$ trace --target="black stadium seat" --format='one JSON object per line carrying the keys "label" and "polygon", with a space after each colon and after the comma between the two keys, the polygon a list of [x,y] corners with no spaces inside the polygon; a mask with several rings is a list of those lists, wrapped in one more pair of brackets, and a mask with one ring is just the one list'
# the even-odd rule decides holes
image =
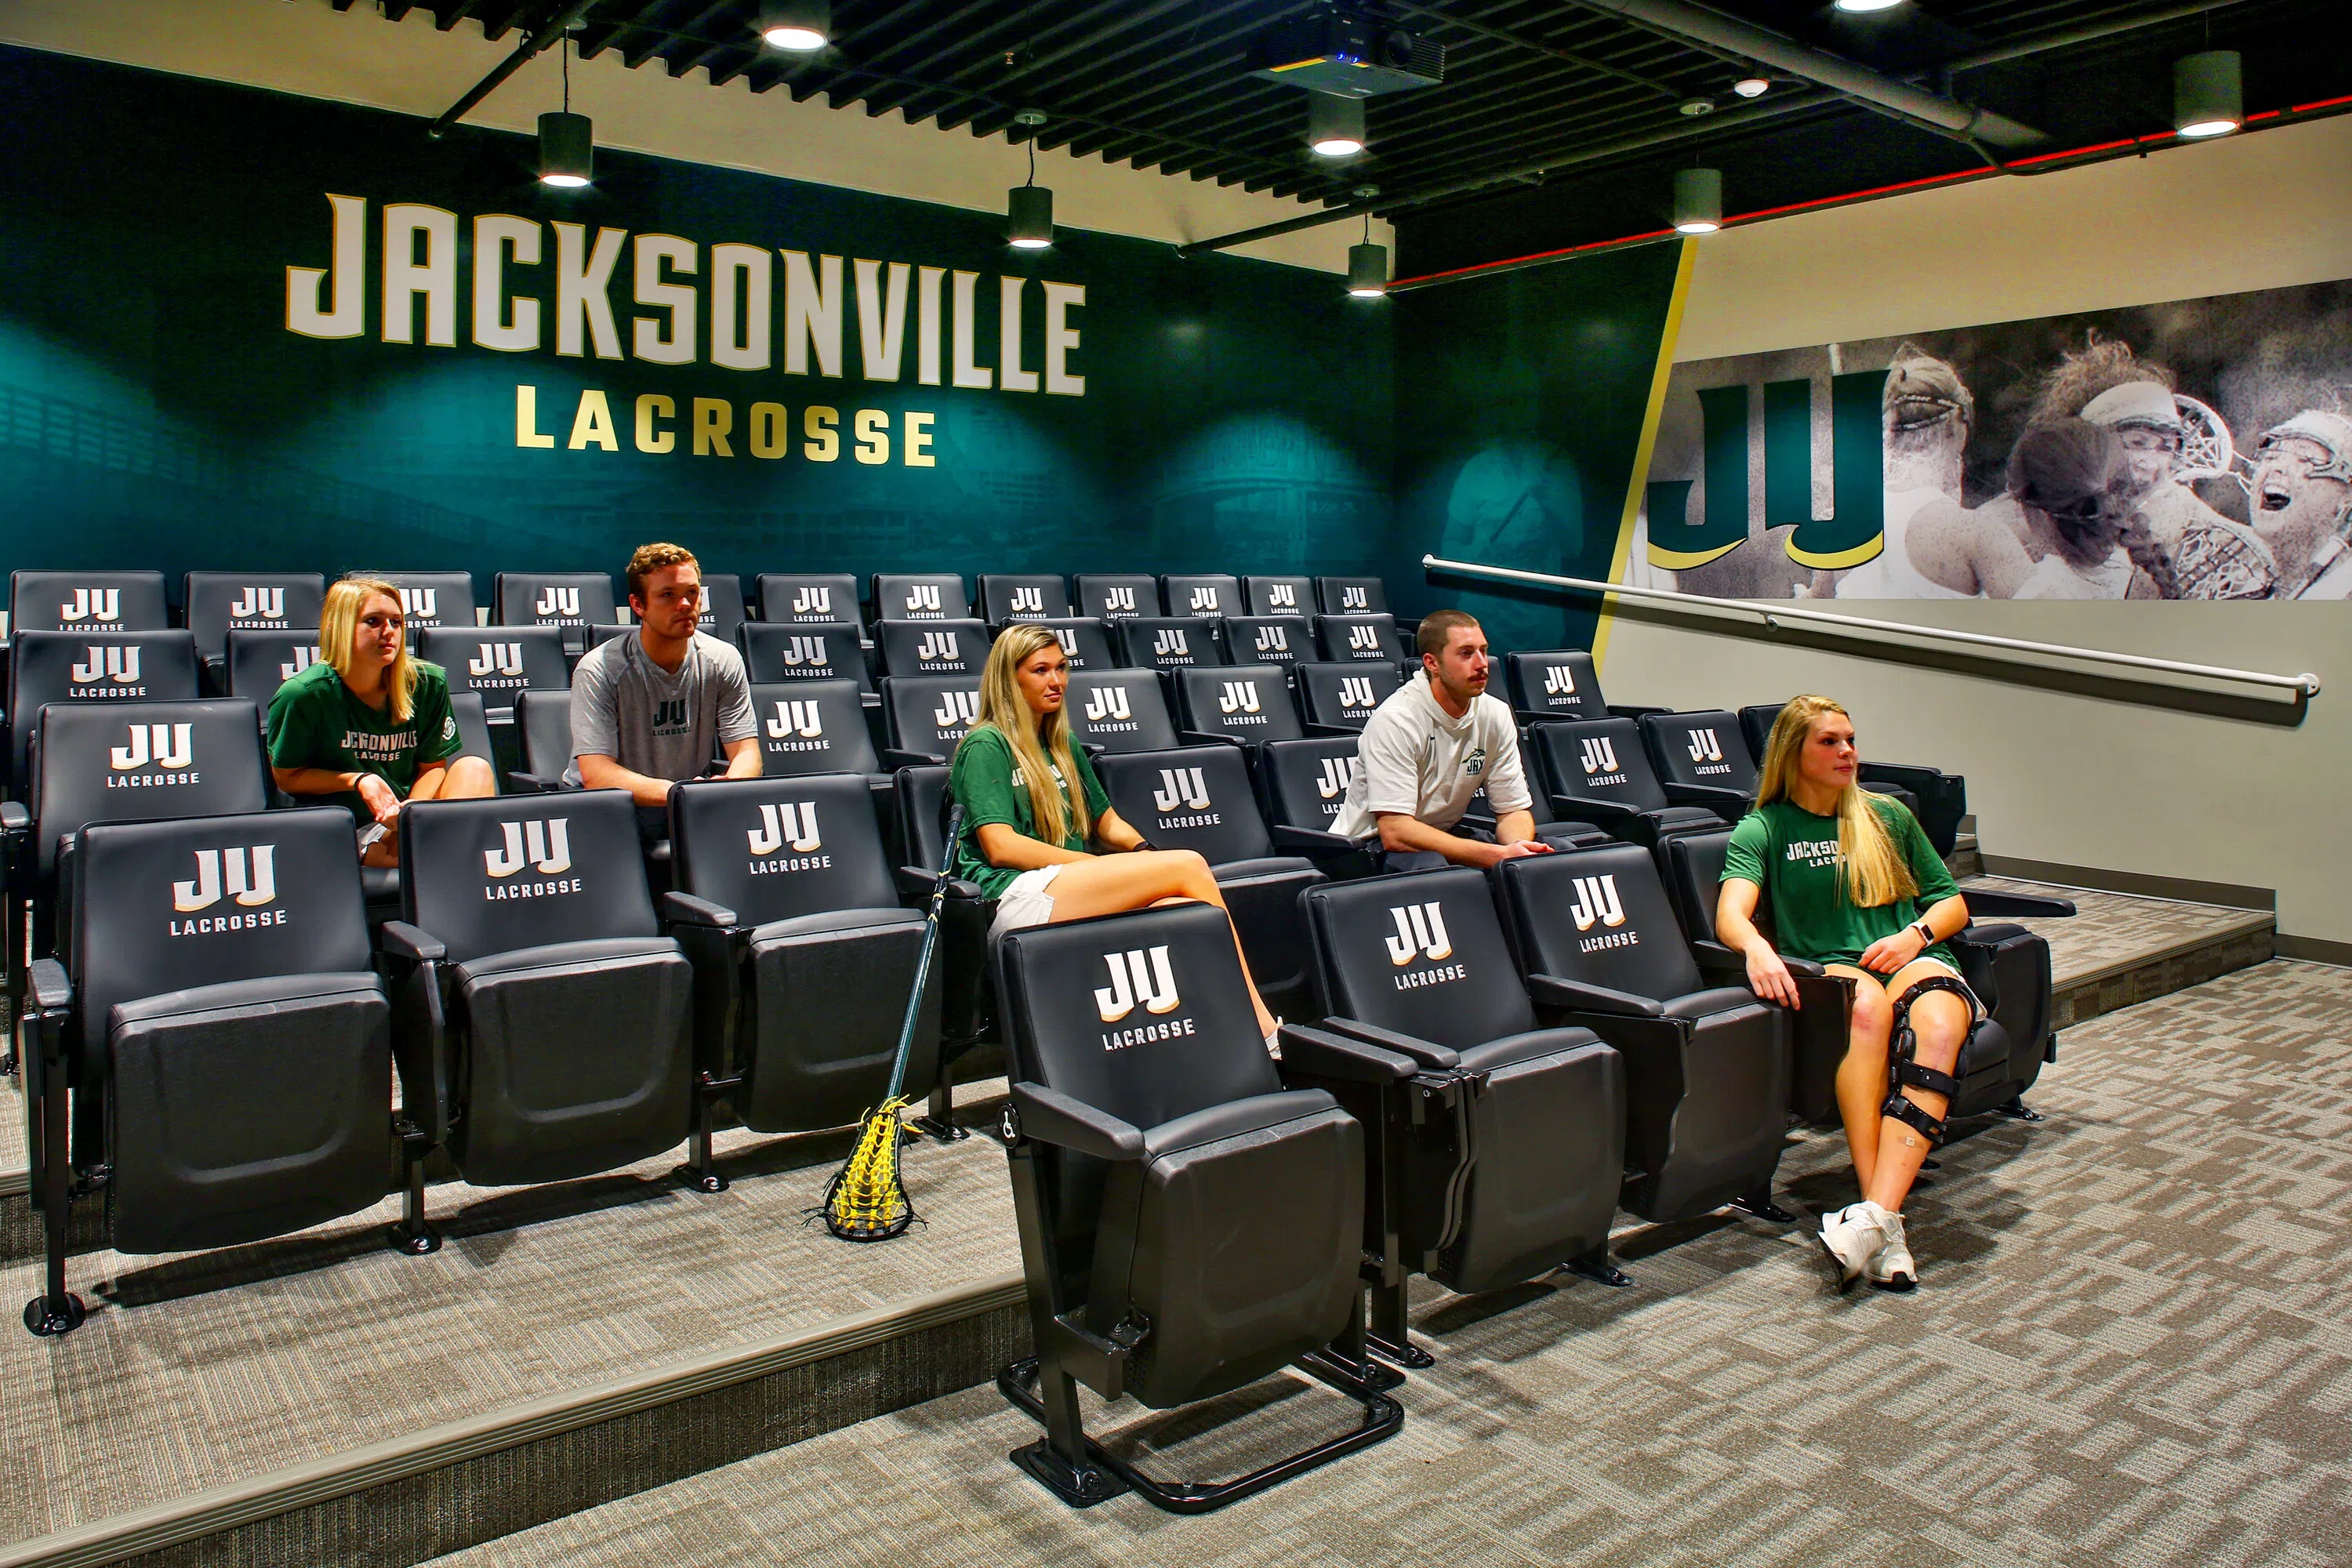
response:
{"label": "black stadium seat", "polygon": [[[393,1156],[390,1004],[373,963],[348,813],[333,807],[90,826],[80,834],[76,908],[58,959],[35,965],[26,1077],[35,1197],[44,1212],[46,1289],[26,1313],[35,1333],[64,1333],[83,1320],[82,1304],[65,1290],[68,1201],[78,1177],[102,1171],[103,1246],[126,1254],[183,1252],[258,1241],[353,1214],[382,1201]],[[76,1085],[77,1131],[68,1138],[68,1084]]]}
{"label": "black stadium seat", "polygon": [[9,635],[26,631],[117,632],[163,630],[170,626],[163,574],[159,571],[69,571],[19,569],[11,572]]}
{"label": "black stadium seat", "polygon": [[1323,858],[1354,853],[1358,846],[1330,830],[1342,806],[1357,755],[1358,740],[1353,733],[1268,743],[1259,754],[1259,773],[1273,842],[1278,849]]}
{"label": "black stadium seat", "polygon": [[1310,621],[1301,615],[1259,616],[1231,616],[1224,623],[1225,642],[1237,662],[1289,665],[1314,660],[1317,657]]}
{"label": "black stadium seat", "polygon": [[747,619],[740,577],[733,574],[701,573],[702,590],[698,630],[726,642],[734,643],[738,631]]}
{"label": "black stadium seat", "polygon": [[264,715],[278,687],[320,659],[321,654],[316,629],[283,631],[232,631],[227,635],[224,682],[226,694],[253,700]]}
{"label": "black stadium seat", "polygon": [[1419,1271],[1465,1295],[1526,1281],[1569,1263],[1605,1275],[1610,1226],[1622,1180],[1625,1067],[1618,1053],[1584,1028],[1541,1026],[1515,972],[1485,875],[1458,868],[1321,885],[1302,899],[1316,948],[1325,1031],[1393,1054],[1393,1070],[1372,1082],[1327,1078],[1323,1065],[1284,1037],[1286,1080],[1327,1087],[1382,1141],[1380,1184],[1368,1194],[1364,1247],[1376,1338],[1392,1356],[1421,1362],[1405,1337],[1406,1277]]}
{"label": "black stadium seat", "polygon": [[480,697],[471,692],[457,692],[451,695],[450,700],[462,749],[460,754],[477,757],[489,765],[492,771],[494,788],[498,786],[498,763],[492,742],[486,710]]}
{"label": "black stadium seat", "polygon": [[1214,626],[1191,617],[1153,616],[1129,617],[1116,623],[1112,629],[1120,645],[1120,662],[1125,668],[1174,670],[1202,666],[1219,666],[1227,662]]}
{"label": "black stadium seat", "polygon": [[563,788],[563,779],[572,762],[570,690],[525,690],[517,696],[513,712],[521,766],[509,774],[509,786],[528,793],[549,793]]}
{"label": "black stadium seat", "polygon": [[645,1160],[683,1142],[692,1123],[691,970],[677,941],[658,933],[634,809],[625,792],[595,789],[544,797],[424,802],[406,807],[401,840],[404,920],[384,925],[381,942],[394,987],[394,1037],[405,1110],[422,1131],[406,1144],[409,1210],[402,1227],[410,1251],[435,1245],[423,1222],[423,1153],[438,1142],[464,1179],[476,1185],[515,1185],[572,1179]]}
{"label": "black stadium seat", "polygon": [[1383,661],[1360,664],[1312,662],[1297,665],[1295,673],[1301,706],[1308,723],[1325,731],[1361,731],[1373,710],[1402,685],[1395,664]]}
{"label": "black stadium seat", "polygon": [[[671,792],[668,807],[677,889],[661,900],[665,921],[697,973],[696,1043],[700,1107],[685,1177],[706,1192],[724,1189],[711,1162],[712,1111],[721,1100],[752,1130],[773,1134],[845,1125],[884,1100],[924,931],[924,916],[902,908],[866,784],[856,777],[834,776],[694,782]],[[935,965],[929,976],[903,1089],[910,1096],[927,1093],[938,1073],[940,972]]]}
{"label": "black stadium seat", "polygon": [[1536,771],[1530,784],[1548,790],[1554,813],[1566,819],[1590,821],[1622,838],[1654,847],[1661,838],[1678,833],[1710,831],[1725,824],[1712,810],[1673,805],[1654,776],[1632,720],[1613,718],[1598,721],[1538,723],[1530,729],[1528,752]]}
{"label": "black stadium seat", "polygon": [[1169,574],[1160,579],[1167,615],[1181,617],[1217,617],[1243,614],[1245,609],[1237,578],[1221,574]]}
{"label": "black stadium seat", "polygon": [[927,620],[881,619],[875,624],[875,639],[880,650],[883,674],[898,677],[969,675],[976,679],[985,663],[991,641],[987,626],[975,618],[934,618]]}
{"label": "black stadium seat", "polygon": [[1388,613],[1389,607],[1384,584],[1381,578],[1367,576],[1325,576],[1315,579],[1317,602],[1321,613],[1332,615],[1374,614]]}
{"label": "black stadium seat", "polygon": [[[1864,789],[1896,795],[1911,806],[1937,853],[1948,857],[1953,854],[1961,820],[1967,814],[1966,781],[1962,775],[1947,773],[1931,766],[1878,762],[1864,758],[1857,774]],[[1744,706],[1738,712],[1738,721],[1750,761],[1760,768],[1769,731],[1784,704]]]}
{"label": "black stadium seat", "polygon": [[1166,614],[1156,578],[1143,574],[1081,574],[1076,578],[1078,614],[1115,622],[1138,616],[1157,617]]}
{"label": "black stadium seat", "polygon": [[1314,628],[1323,659],[1328,662],[1384,661],[1395,667],[1410,664],[1412,660],[1392,617],[1385,613],[1323,616],[1315,616]]}
{"label": "black stadium seat", "polygon": [[[413,639],[423,630],[442,626],[470,627],[479,624],[471,574],[464,572],[412,572],[361,571],[350,574],[386,582],[400,591],[408,636]],[[609,612],[595,618],[608,622],[617,618]]]}
{"label": "black stadium seat", "polygon": [[1509,652],[1502,657],[1511,707],[1522,720],[1598,720],[1610,717],[1589,652],[1562,650]]}
{"label": "black stadium seat", "polygon": [[1175,746],[1179,740],[1160,681],[1146,671],[1117,670],[1072,672],[1065,700],[1073,742],[1110,752],[1156,751]]}
{"label": "black stadium seat", "polygon": [[415,641],[417,657],[443,667],[452,693],[471,692],[480,696],[488,711],[505,719],[521,690],[569,690],[570,670],[565,658],[565,628],[555,626],[504,626],[488,627],[436,627],[421,632]]}
{"label": "black stadium seat", "polygon": [[1106,623],[1092,616],[1027,617],[1023,624],[1040,626],[1055,633],[1073,670],[1103,670],[1119,667],[1121,661],[1114,656],[1110,630]]}
{"label": "black stadium seat", "polygon": [[1727,823],[1736,823],[1755,802],[1756,770],[1746,751],[1735,715],[1725,710],[1692,710],[1645,714],[1636,722],[1642,742],[1659,783],[1672,804],[1710,809]]}
{"label": "black stadium seat", "polygon": [[[1551,811],[1546,791],[1530,775],[1528,812],[1535,824],[1538,838],[1562,847],[1613,842],[1612,836],[1590,823],[1560,820]],[[1485,786],[1475,792],[1461,821],[1488,832],[1495,832],[1499,822]],[[1523,743],[1523,766],[1527,752]]]}
{"label": "black stadium seat", "polygon": [[73,703],[183,701],[198,696],[196,652],[193,634],[185,630],[116,631],[93,629],[61,632],[26,631],[14,637],[5,714],[8,727],[8,784],[21,798],[28,785],[27,760],[45,705]]}
{"label": "black stadium seat", "polygon": [[1309,859],[1276,854],[1259,810],[1248,768],[1240,752],[1230,746],[1189,746],[1162,751],[1106,754],[1096,766],[1114,809],[1156,849],[1193,849],[1210,862],[1262,997],[1272,1011],[1286,1017],[1308,1017],[1313,1007],[1312,961],[1297,904],[1300,892],[1327,879]]}
{"label": "black stadium seat", "polygon": [[764,775],[788,776],[836,773],[873,774],[879,769],[860,693],[855,681],[839,679],[753,683],[750,693],[758,730]]}
{"label": "black stadium seat", "polygon": [[[1365,1183],[1364,1131],[1323,1091],[1286,1089],[1262,1047],[1225,919],[1215,908],[1196,904],[1016,930],[1001,940],[996,962],[1012,1057],[1011,1169],[1035,1343],[1034,1357],[1003,1369],[999,1388],[1045,1427],[1046,1437],[1014,1452],[1014,1462],[1073,1506],[1085,1506],[1133,1486],[1160,1506],[1201,1512],[1393,1433],[1403,1415],[1362,1373],[1358,1251]],[[1232,1391],[1302,1360],[1314,1374],[1365,1405],[1365,1420],[1346,1434],[1228,1483],[1157,1482],[1086,1437],[1076,1386],[1163,1410]]]}
{"label": "black stadium seat", "polygon": [[1014,622],[1067,618],[1072,615],[1066,580],[1057,575],[983,574],[977,580],[981,604],[981,616],[992,627]]}
{"label": "black stadium seat", "polygon": [[301,630],[318,627],[323,605],[324,578],[318,573],[193,571],[184,574],[184,623],[195,637],[198,658],[208,667],[218,667],[226,656],[227,634],[238,630]]}
{"label": "black stadium seat", "polygon": [[971,618],[971,609],[961,575],[950,574],[876,574],[873,579],[872,614],[876,621],[961,619]]}
{"label": "black stadium seat", "polygon": [[1302,616],[1313,614],[1317,608],[1312,579],[1305,576],[1274,576],[1254,575],[1242,578],[1245,615],[1255,617]]}
{"label": "black stadium seat", "polygon": [[1272,665],[1244,665],[1214,668],[1181,670],[1175,675],[1179,710],[1187,738],[1226,740],[1253,748],[1268,742],[1301,739],[1306,733],[1283,669]]}
{"label": "black stadium seat", "polygon": [[502,572],[495,576],[496,624],[505,626],[551,626],[574,629],[576,639],[584,644],[584,629],[591,625],[617,623],[617,603],[611,576],[604,573],[551,573]]}
{"label": "black stadium seat", "polygon": [[949,762],[963,734],[979,720],[979,681],[976,676],[887,678],[881,684],[882,709],[890,742],[883,761],[893,769]]}
{"label": "black stadium seat", "polygon": [[1496,867],[1496,885],[1526,985],[1540,1008],[1591,1031],[1621,1051],[1626,1064],[1626,1178],[1620,1205],[1654,1223],[1684,1219],[1732,1203],[1763,1218],[1790,1218],[1771,1203],[1770,1187],[1784,1140],[1790,1071],[1786,1013],[1744,988],[1709,989],[1677,923],[1655,864],[1639,846],[1613,844],[1505,861]]}
{"label": "black stadium seat", "polygon": [[757,578],[761,621],[778,623],[862,623],[856,580],[849,574],[797,574],[762,573]]}
{"label": "black stadium seat", "polygon": [[749,679],[754,682],[796,679],[848,679],[857,683],[862,693],[873,693],[873,679],[863,652],[859,628],[855,623],[838,621],[791,623],[746,622],[739,637]]}

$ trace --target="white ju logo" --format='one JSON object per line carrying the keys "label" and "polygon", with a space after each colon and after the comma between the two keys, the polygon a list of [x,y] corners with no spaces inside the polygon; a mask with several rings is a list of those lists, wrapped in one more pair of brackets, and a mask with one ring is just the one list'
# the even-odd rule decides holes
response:
{"label": "white ju logo", "polygon": [[1350,677],[1340,679],[1338,696],[1343,709],[1371,709],[1378,703],[1369,677]]}
{"label": "white ju logo", "polygon": [[1342,610],[1369,610],[1369,590],[1361,586],[1343,586],[1341,593]]}
{"label": "white ju logo", "polygon": [[788,667],[810,666],[829,667],[829,652],[825,638],[816,636],[793,635],[790,638],[782,654],[782,663]]}
{"label": "white ju logo", "polygon": [[1171,970],[1167,945],[1105,954],[1112,984],[1093,991],[1099,1016],[1104,1023],[1117,1023],[1131,1013],[1139,1002],[1152,1015],[1164,1015],[1181,1005]]}
{"label": "white ju logo", "polygon": [[790,613],[796,616],[823,619],[831,617],[830,588],[826,586],[804,586],[795,591],[790,605]]}
{"label": "white ju logo", "polygon": [[84,587],[73,589],[73,599],[60,605],[60,619],[64,622],[91,621],[111,623],[120,622],[120,588],[96,589]]}
{"label": "white ju logo", "polygon": [[941,692],[940,705],[933,717],[937,727],[942,731],[976,723],[978,716],[979,696],[977,690]]}
{"label": "white ju logo", "polygon": [[1543,688],[1545,694],[1551,696],[1573,696],[1577,690],[1573,667],[1566,664],[1551,665],[1546,668]]}
{"label": "white ju logo", "polygon": [[1055,627],[1052,629],[1067,659],[1076,660],[1078,653],[1076,633],[1072,628]]}
{"label": "white ju logo", "polygon": [[1085,717],[1090,723],[1109,721],[1129,721],[1131,717],[1127,690],[1123,686],[1106,686],[1090,693],[1085,710]]}
{"label": "white ju logo", "polygon": [[916,654],[919,662],[960,661],[957,633],[950,631],[922,633]]}
{"label": "white ju logo", "polygon": [[1112,586],[1104,590],[1104,606],[1107,613],[1121,613],[1133,614],[1137,608],[1133,587]]}
{"label": "white ju logo", "polygon": [[1255,680],[1223,682],[1219,703],[1221,711],[1229,715],[1238,713],[1257,713],[1261,711],[1261,701]]}
{"label": "white ju logo", "polygon": [[1612,738],[1606,736],[1587,737],[1581,741],[1581,764],[1586,775],[1591,776],[1616,772],[1619,764],[1614,751]]}
{"label": "white ju logo", "polygon": [[275,900],[274,844],[256,847],[195,850],[196,874],[194,880],[173,883],[174,910],[190,913],[212,906],[226,893],[241,906],[251,908],[268,904]]}
{"label": "white ju logo", "polygon": [[426,621],[437,621],[437,589],[404,587],[400,591],[404,614],[410,618]]}
{"label": "white ju logo", "polygon": [[1269,585],[1267,601],[1270,606],[1278,611],[1295,609],[1297,605],[1296,584],[1279,583]]}
{"label": "white ju logo", "polygon": [[1580,877],[1573,879],[1575,899],[1569,910],[1579,932],[1590,930],[1596,922],[1612,928],[1624,924],[1625,918],[1612,873],[1595,877]]}
{"label": "white ju logo", "polygon": [[110,761],[114,771],[131,771],[152,763],[168,770],[186,769],[193,760],[192,722],[128,725],[129,744],[110,748]]}
{"label": "white ju logo", "polygon": [[281,682],[289,681],[303,670],[321,661],[321,648],[316,645],[296,645],[291,650],[291,661],[280,665]]}
{"label": "white ju logo", "polygon": [[1181,628],[1162,628],[1155,634],[1153,651],[1156,658],[1189,658],[1188,632]]}
{"label": "white ju logo", "polygon": [[281,619],[284,616],[284,587],[265,587],[248,584],[243,587],[229,607],[228,613],[232,619],[257,618],[266,619]]}
{"label": "white ju logo", "polygon": [[1349,782],[1351,763],[1349,758],[1333,757],[1321,759],[1316,786],[1319,797],[1325,800],[1338,799],[1344,794]]}
{"label": "white ju logo", "polygon": [[468,674],[477,677],[500,676],[520,677],[524,673],[521,644],[514,643],[478,643],[477,654],[467,664]]}
{"label": "white ju logo", "polygon": [[1262,624],[1255,629],[1255,647],[1261,655],[1288,652],[1286,627]]}
{"label": "white ju logo", "polygon": [[909,614],[927,611],[937,614],[942,607],[940,590],[937,584],[918,584],[908,587],[904,605]]}
{"label": "white ju logo", "polygon": [[485,851],[486,868],[491,878],[509,878],[530,864],[542,874],[555,875],[572,868],[568,841],[568,818],[502,823],[503,845]]}
{"label": "white ju logo", "polygon": [[1349,627],[1348,647],[1354,652],[1377,654],[1381,651],[1381,641],[1377,627],[1359,625]]}
{"label": "white ju logo", "polygon": [[781,740],[793,736],[813,739],[822,736],[822,714],[818,703],[813,700],[779,700],[774,703],[775,712],[765,723],[766,733],[772,738]]}
{"label": "white ju logo", "polygon": [[1016,587],[1012,592],[1010,607],[1013,614],[1042,615],[1045,611],[1041,589],[1034,587]]}
{"label": "white ju logo", "polygon": [[576,616],[580,614],[580,588],[548,585],[542,587],[535,605],[535,614],[543,617],[553,616]]}
{"label": "white ju logo", "polygon": [[1154,795],[1155,808],[1162,815],[1172,814],[1180,805],[1197,811],[1207,808],[1211,804],[1202,768],[1160,769],[1161,786]]}
{"label": "white ju logo", "polygon": [[772,854],[788,843],[795,853],[808,854],[822,847],[814,802],[805,803],[763,804],[760,806],[761,825],[747,831],[751,852],[759,858]]}
{"label": "white ju logo", "polygon": [[1687,731],[1691,761],[1698,763],[1720,763],[1723,759],[1723,752],[1714,729],[1692,729]]}
{"label": "white ju logo", "polygon": [[1215,585],[1197,585],[1191,591],[1190,606],[1194,615],[1216,615],[1221,609],[1219,591]]}
{"label": "white ju logo", "polygon": [[78,684],[88,684],[109,679],[119,684],[135,683],[140,679],[141,650],[137,646],[92,646],[88,648],[85,660],[71,667],[71,680]]}
{"label": "white ju logo", "polygon": [[1440,902],[1431,902],[1391,907],[1391,912],[1396,923],[1396,933],[1386,939],[1388,952],[1393,964],[1400,967],[1412,963],[1417,955],[1424,955],[1433,962],[1444,960],[1452,952]]}

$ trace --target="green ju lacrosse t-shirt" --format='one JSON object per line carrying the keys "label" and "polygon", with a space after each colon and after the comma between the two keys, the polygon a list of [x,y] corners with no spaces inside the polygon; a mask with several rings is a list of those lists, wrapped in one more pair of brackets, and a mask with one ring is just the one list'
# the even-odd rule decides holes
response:
{"label": "green ju lacrosse t-shirt", "polygon": [[[965,808],[965,819],[955,859],[954,876],[976,883],[989,899],[998,898],[1021,873],[1017,868],[993,867],[982,852],[977,838],[978,827],[991,824],[1009,825],[1025,837],[1038,837],[1027,785],[1015,768],[1010,743],[994,727],[982,725],[970,731],[959,745],[953,760],[950,785],[952,797]],[[1091,822],[1099,822],[1109,801],[1083,750],[1072,748]],[[1082,853],[1087,847],[1085,839],[1070,833],[1059,847]],[[1068,801],[1070,785],[1055,764],[1055,774]]]}
{"label": "green ju lacrosse t-shirt", "polygon": [[[1897,855],[1908,866],[1919,893],[1870,909],[1853,904],[1839,852],[1837,819],[1807,812],[1785,798],[1755,808],[1738,823],[1727,849],[1721,879],[1748,881],[1762,888],[1780,952],[1811,961],[1859,966],[1860,956],[1871,943],[1915,923],[1926,909],[1960,891],[1946,865],[1932,848],[1915,816],[1900,802],[1883,795],[1866,795],[1890,831]],[[1919,954],[1958,967],[1950,949],[1937,942]]]}
{"label": "green ju lacrosse t-shirt", "polygon": [[[331,664],[315,663],[280,687],[269,704],[267,730],[268,756],[274,767],[315,767],[335,772],[377,773],[404,800],[408,797],[421,770],[460,755],[462,748],[445,673],[439,666],[419,660],[411,718],[404,722],[392,720],[389,704],[382,710],[371,708],[351,690]],[[374,820],[356,790],[304,798],[344,805],[361,823]]]}

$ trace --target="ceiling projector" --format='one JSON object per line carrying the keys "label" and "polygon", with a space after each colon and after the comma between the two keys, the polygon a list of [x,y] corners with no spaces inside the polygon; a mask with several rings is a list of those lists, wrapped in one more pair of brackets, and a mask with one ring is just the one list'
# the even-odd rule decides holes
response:
{"label": "ceiling projector", "polygon": [[1443,81],[1445,52],[1442,44],[1382,18],[1354,10],[1330,9],[1275,24],[1255,36],[1250,47],[1251,74],[1262,79],[1345,96],[1362,97],[1434,86]]}

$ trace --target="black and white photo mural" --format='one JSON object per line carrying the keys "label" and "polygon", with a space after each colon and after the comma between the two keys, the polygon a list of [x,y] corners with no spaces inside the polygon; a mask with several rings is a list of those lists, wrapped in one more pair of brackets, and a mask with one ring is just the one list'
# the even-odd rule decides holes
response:
{"label": "black and white photo mural", "polygon": [[2352,281],[2341,281],[1682,363],[1673,370],[1624,581],[1738,598],[2345,599],[2352,592]]}

